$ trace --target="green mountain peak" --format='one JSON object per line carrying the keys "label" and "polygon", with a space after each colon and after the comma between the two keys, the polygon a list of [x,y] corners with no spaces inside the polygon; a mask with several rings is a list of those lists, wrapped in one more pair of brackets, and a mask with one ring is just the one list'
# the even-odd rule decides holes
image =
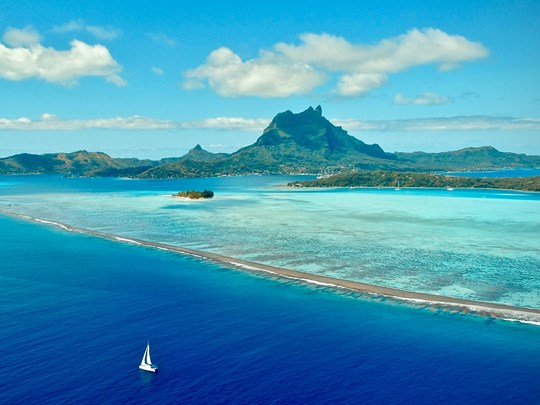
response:
{"label": "green mountain peak", "polygon": [[288,110],[282,113],[278,113],[253,146],[265,147],[269,148],[286,146],[293,149],[297,149],[307,152],[313,152],[321,155],[331,163],[336,163],[347,155],[364,155],[384,159],[394,159],[393,155],[385,153],[378,145],[369,145],[350,135],[340,127],[334,125],[322,115],[322,108],[319,104],[315,109],[311,106],[303,112],[295,114]]}

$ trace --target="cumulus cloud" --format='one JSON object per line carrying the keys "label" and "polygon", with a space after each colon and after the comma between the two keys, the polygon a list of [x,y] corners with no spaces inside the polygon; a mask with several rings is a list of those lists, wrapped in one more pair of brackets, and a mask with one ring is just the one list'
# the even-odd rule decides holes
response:
{"label": "cumulus cloud", "polygon": [[437,65],[439,70],[446,71],[459,67],[461,63],[486,57],[488,53],[487,49],[479,43],[471,41],[462,36],[449,34],[437,29],[430,28],[421,30],[415,29],[394,38],[385,39],[374,45],[352,44],[344,38],[327,34],[319,34],[307,33],[300,36],[300,45],[279,43],[270,50],[261,50],[257,58],[244,61],[229,48],[221,48],[213,51],[208,57],[205,64],[186,72],[184,87],[190,89],[208,86],[223,96],[239,96],[248,95],[266,97],[284,97],[296,94],[308,93],[329,80],[337,77],[337,83],[334,87],[334,92],[342,96],[357,96],[383,85],[388,79],[388,75],[422,65],[430,64]]}
{"label": "cumulus cloud", "polygon": [[372,73],[368,74],[364,73],[354,73],[352,74],[345,74],[340,78],[336,88],[337,93],[343,96],[353,96],[361,94],[378,87],[382,86],[387,80],[386,74]]}
{"label": "cumulus cloud", "polygon": [[102,40],[112,40],[117,38],[122,34],[121,30],[110,27],[106,27],[94,25],[89,25],[85,23],[81,18],[77,20],[73,20],[69,22],[59,26],[55,26],[53,29],[54,32],[62,33],[77,32],[83,31],[87,32],[91,34],[96,38]]}
{"label": "cumulus cloud", "polygon": [[204,87],[203,83],[207,82],[209,86],[219,94],[226,97],[245,96],[274,97],[285,97],[295,94],[304,94],[323,83],[324,75],[308,65],[301,63],[293,63],[286,61],[280,62],[270,54],[253,60],[244,61],[236,54],[228,48],[222,47],[212,52],[208,57],[205,64],[185,73],[186,81],[183,88],[192,89]]}
{"label": "cumulus cloud", "polygon": [[156,67],[152,67],[151,70],[153,73],[159,76],[165,75],[164,74],[164,70],[162,68]]}
{"label": "cumulus cloud", "polygon": [[308,63],[314,63],[333,71],[355,71],[367,73],[395,73],[415,66],[427,64],[437,64],[441,70],[448,70],[458,67],[461,62],[487,57],[488,52],[481,44],[470,41],[462,36],[448,34],[438,29],[429,28],[423,30],[413,29],[405,34],[389,39],[385,39],[374,45],[353,45],[343,38],[325,34],[304,34],[300,36],[302,43],[298,45],[279,43],[274,47],[292,60],[302,60]]}
{"label": "cumulus cloud", "polygon": [[448,97],[438,95],[434,93],[426,92],[414,98],[409,98],[399,93],[394,96],[394,103],[398,105],[437,105],[450,103],[452,100]]}
{"label": "cumulus cloud", "polygon": [[31,29],[26,28],[22,30],[8,29],[2,38],[10,47],[0,43],[0,78],[11,80],[21,80],[36,78],[55,83],[66,85],[76,85],[80,78],[88,76],[103,77],[106,81],[119,86],[127,85],[125,80],[118,75],[123,68],[115,61],[106,47],[102,45],[91,45],[78,40],[71,41],[69,50],[60,51],[55,49],[42,46],[39,42],[39,34]]}

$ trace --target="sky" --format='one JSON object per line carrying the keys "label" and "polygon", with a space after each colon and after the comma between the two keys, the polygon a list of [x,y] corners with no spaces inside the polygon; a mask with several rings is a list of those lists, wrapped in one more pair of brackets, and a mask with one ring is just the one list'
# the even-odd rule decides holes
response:
{"label": "sky", "polygon": [[210,1],[42,0],[3,0],[0,9],[0,158],[19,153],[49,153],[82,150],[106,152],[114,157],[162,158],[182,155],[197,144],[212,152],[232,152],[255,141],[277,113],[288,110],[296,113],[321,104],[324,116],[367,144],[377,143],[387,152],[442,152],[467,147],[492,146],[502,151],[540,155],[540,2],[536,0],[345,1],[339,0]]}

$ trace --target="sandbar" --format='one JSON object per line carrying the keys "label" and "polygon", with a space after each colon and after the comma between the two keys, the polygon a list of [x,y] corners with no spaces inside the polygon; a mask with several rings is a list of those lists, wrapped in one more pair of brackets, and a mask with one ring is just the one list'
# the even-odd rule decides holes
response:
{"label": "sandbar", "polygon": [[29,221],[37,222],[49,226],[54,226],[63,230],[92,236],[117,242],[138,245],[177,253],[211,261],[229,268],[255,273],[261,273],[274,275],[280,278],[291,279],[301,282],[314,284],[330,288],[343,289],[373,297],[382,297],[413,305],[450,311],[455,311],[489,317],[532,324],[540,326],[540,309],[516,306],[498,303],[478,301],[426,293],[415,292],[390,287],[386,287],[349,280],[320,275],[238,259],[214,253],[167,244],[155,242],[82,228],[59,222],[38,218],[9,211],[0,210],[3,214]]}

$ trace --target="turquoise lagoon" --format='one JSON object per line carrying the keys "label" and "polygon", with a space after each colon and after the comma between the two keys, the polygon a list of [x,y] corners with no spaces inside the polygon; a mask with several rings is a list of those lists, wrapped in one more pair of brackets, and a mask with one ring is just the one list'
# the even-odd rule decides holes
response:
{"label": "turquoise lagoon", "polygon": [[[181,246],[296,270],[408,290],[540,309],[540,194],[497,190],[388,189],[304,189],[283,187],[287,182],[299,178],[287,176],[259,176],[145,181],[122,179],[87,179],[46,176],[2,177],[0,185],[0,209],[119,235]],[[212,189],[217,194],[213,200],[188,201],[171,197],[172,192],[188,189]]]}

